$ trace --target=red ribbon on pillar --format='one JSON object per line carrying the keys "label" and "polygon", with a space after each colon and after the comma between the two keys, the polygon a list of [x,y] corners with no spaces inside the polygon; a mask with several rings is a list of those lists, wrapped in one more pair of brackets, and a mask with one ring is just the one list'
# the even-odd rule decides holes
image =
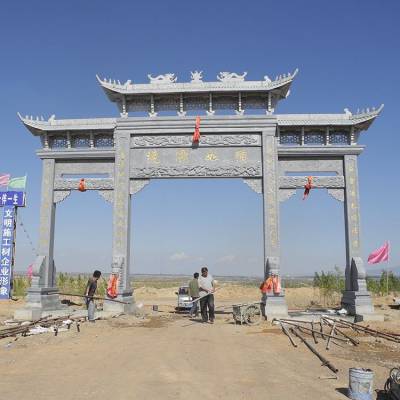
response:
{"label": "red ribbon on pillar", "polygon": [[109,278],[108,284],[107,287],[107,296],[111,298],[116,298],[118,294],[117,292],[118,280],[118,275],[114,274],[111,274]]}
{"label": "red ribbon on pillar", "polygon": [[309,176],[307,179],[307,184],[303,187],[305,188],[303,196],[303,200],[304,200],[309,196],[310,190],[311,190],[313,186],[312,184],[313,180],[312,176]]}
{"label": "red ribbon on pillar", "polygon": [[200,138],[200,116],[197,116],[196,118],[195,125],[195,129],[192,140],[194,144],[195,143],[198,143]]}
{"label": "red ribbon on pillar", "polygon": [[86,186],[84,178],[82,178],[79,183],[78,191],[79,190],[81,192],[85,192],[86,190]]}

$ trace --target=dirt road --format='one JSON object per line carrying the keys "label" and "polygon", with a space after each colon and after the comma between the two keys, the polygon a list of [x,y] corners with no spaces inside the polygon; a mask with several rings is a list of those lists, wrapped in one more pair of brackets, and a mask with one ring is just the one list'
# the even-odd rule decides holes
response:
{"label": "dirt road", "polygon": [[[214,325],[192,322],[188,317],[164,313],[141,322],[129,317],[82,324],[81,334],[73,331],[60,334],[56,337],[48,334],[18,339],[9,345],[7,340],[0,341],[0,388],[1,398],[11,400],[31,399],[84,400],[167,399],[291,399],[344,399],[343,391],[348,385],[348,368],[359,365],[346,355],[333,349],[327,355],[332,363],[340,369],[338,380],[318,379],[332,375],[326,367],[321,367],[320,361],[301,345],[296,349],[292,348],[287,339],[280,331],[264,322],[261,326],[251,327],[234,325],[230,315],[219,314]],[[375,375],[375,387],[382,388],[389,369],[372,362],[363,361],[361,366],[373,368]]]}

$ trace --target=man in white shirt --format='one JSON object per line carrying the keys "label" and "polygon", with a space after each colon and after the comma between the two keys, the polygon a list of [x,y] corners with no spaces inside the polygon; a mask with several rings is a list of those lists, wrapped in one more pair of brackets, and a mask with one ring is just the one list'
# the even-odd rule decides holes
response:
{"label": "man in white shirt", "polygon": [[215,290],[213,277],[208,273],[208,267],[201,267],[201,275],[198,280],[199,288],[200,299],[200,304],[202,319],[204,323],[210,322],[211,324],[214,323],[215,316],[214,309],[214,294],[213,294]]}

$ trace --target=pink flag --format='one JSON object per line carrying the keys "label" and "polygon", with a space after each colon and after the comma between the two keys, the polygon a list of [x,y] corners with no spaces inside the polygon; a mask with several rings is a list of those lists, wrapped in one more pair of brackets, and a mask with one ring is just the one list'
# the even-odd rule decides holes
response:
{"label": "pink flag", "polygon": [[27,275],[29,279],[32,279],[33,273],[33,264],[30,264],[28,267],[27,271]]}
{"label": "pink flag", "polygon": [[9,181],[10,179],[10,174],[0,174],[0,186],[8,186]]}
{"label": "pink flag", "polygon": [[379,248],[370,254],[368,258],[368,263],[373,264],[379,263],[384,261],[388,261],[389,255],[389,242],[386,242],[383,246]]}

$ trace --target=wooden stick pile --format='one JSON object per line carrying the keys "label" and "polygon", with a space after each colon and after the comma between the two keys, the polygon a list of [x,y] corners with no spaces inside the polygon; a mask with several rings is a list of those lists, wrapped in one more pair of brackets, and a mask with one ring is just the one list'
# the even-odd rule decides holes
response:
{"label": "wooden stick pile", "polygon": [[[375,337],[376,339],[379,338],[398,343],[400,343],[400,334],[393,333],[389,332],[385,332],[372,329],[367,326],[360,325],[356,323],[354,323],[341,319],[336,321],[336,323],[343,328],[351,329],[356,332],[366,334]],[[321,317],[327,320],[334,320],[327,317]]]}
{"label": "wooden stick pile", "polygon": [[367,326],[356,324],[343,319],[331,318],[327,316],[321,316],[319,321],[305,321],[290,319],[275,319],[280,325],[282,330],[289,339],[293,347],[298,347],[292,335],[296,337],[307,346],[309,350],[313,353],[322,361],[322,365],[327,367],[336,374],[339,371],[309,343],[302,335],[309,335],[317,345],[319,339],[326,341],[325,349],[329,350],[332,343],[338,346],[343,347],[342,343],[358,346],[360,342],[343,331],[343,329],[351,329],[355,332],[369,335],[375,337],[375,339],[379,338],[398,343],[400,343],[400,334],[384,332],[372,329]]}

